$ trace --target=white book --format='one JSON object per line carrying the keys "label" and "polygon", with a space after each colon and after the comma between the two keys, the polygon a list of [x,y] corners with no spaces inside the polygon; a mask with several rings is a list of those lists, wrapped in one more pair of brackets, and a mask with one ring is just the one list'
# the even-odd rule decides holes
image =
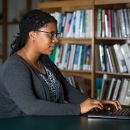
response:
{"label": "white book", "polygon": [[66,37],[66,35],[70,26],[70,23],[69,23],[71,19],[72,15],[72,13],[71,12],[67,12],[66,15],[65,24],[63,33],[63,37]]}
{"label": "white book", "polygon": [[65,44],[63,49],[63,53],[62,58],[60,69],[63,69],[64,67],[65,60],[66,56],[67,48],[68,48],[68,44]]}
{"label": "white book", "polygon": [[127,72],[127,69],[124,57],[122,53],[120,44],[116,44],[114,45],[113,45],[116,55],[118,62],[120,70],[120,72]]}
{"label": "white book", "polygon": [[79,36],[81,38],[85,38],[85,22],[84,24],[85,20],[84,21],[85,17],[85,11],[84,10],[80,10],[80,20],[79,33],[80,31]]}
{"label": "white book", "polygon": [[56,12],[55,11],[54,16],[57,21],[57,27],[59,31],[59,27],[62,14],[60,12]]}
{"label": "white book", "polygon": [[109,15],[105,14],[105,36],[108,37],[109,37],[108,28],[108,16]]}
{"label": "white book", "polygon": [[90,16],[89,9],[87,9],[85,13],[86,15],[86,36],[87,38],[90,37],[90,19],[89,21],[90,17],[89,14]]}
{"label": "white book", "polygon": [[76,45],[74,44],[75,45],[71,45],[70,60],[69,58],[69,61],[68,70],[72,70],[73,66],[74,57]]}
{"label": "white book", "polygon": [[112,100],[117,100],[117,98],[120,86],[121,82],[120,78],[119,80],[118,78],[117,81],[115,89],[113,95]]}
{"label": "white book", "polygon": [[66,37],[74,37],[73,28],[74,24],[73,26],[74,22],[74,18],[75,19],[76,12],[73,12],[71,21],[69,30],[66,35]]}
{"label": "white book", "polygon": [[126,94],[124,100],[123,105],[130,105],[130,79],[128,85],[126,92]]}
{"label": "white book", "polygon": [[75,38],[79,38],[79,33],[80,21],[80,10],[77,10],[76,13],[76,18],[75,22],[76,20],[75,25]]}
{"label": "white book", "polygon": [[121,50],[125,60],[128,71],[130,74],[130,48],[128,44],[129,43],[124,43],[126,44],[121,45]]}
{"label": "white book", "polygon": [[129,83],[127,79],[124,79],[123,84],[122,82],[121,89],[119,95],[118,101],[123,105],[124,100],[126,93],[128,85],[128,83]]}

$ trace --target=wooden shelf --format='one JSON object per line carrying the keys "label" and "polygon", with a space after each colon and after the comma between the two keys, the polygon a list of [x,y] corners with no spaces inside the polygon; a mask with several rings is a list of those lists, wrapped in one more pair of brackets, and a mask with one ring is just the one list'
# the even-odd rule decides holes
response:
{"label": "wooden shelf", "polygon": [[99,38],[97,37],[94,39],[99,40],[130,40],[130,38],[119,38],[121,37],[117,38],[113,38],[115,37],[109,38]]}
{"label": "wooden shelf", "polygon": [[92,38],[61,38],[59,42],[62,44],[70,43],[74,43],[77,44],[75,43],[80,44],[85,44],[90,45],[92,42]]}
{"label": "wooden shelf", "polygon": [[0,54],[0,58],[3,58],[2,54],[1,56]]}
{"label": "wooden shelf", "polygon": [[91,71],[87,71],[75,70],[61,70],[61,72],[67,74],[79,77],[85,78],[91,80],[92,79],[91,76]]}
{"label": "wooden shelf", "polygon": [[95,70],[95,74],[103,74],[101,75],[106,74],[110,75],[123,76],[130,76],[130,73],[118,73],[108,72],[96,71]]}
{"label": "wooden shelf", "polygon": [[130,0],[95,0],[95,5],[101,5],[114,4],[119,4],[126,3],[130,3]]}
{"label": "wooden shelf", "polygon": [[88,1],[84,0],[79,0],[81,1],[77,0],[73,1],[72,0],[70,1],[56,1],[52,2],[54,1],[50,2],[40,2],[38,3],[38,7],[39,9],[43,9],[50,8],[48,9],[53,8],[63,8],[68,7],[66,8],[70,7],[68,8],[74,7],[78,7],[79,8],[81,6],[88,6],[92,7],[92,2],[93,4],[92,0],[86,0]]}
{"label": "wooden shelf", "polygon": [[15,22],[9,22],[6,24],[11,25],[19,24],[19,22],[17,21]]}

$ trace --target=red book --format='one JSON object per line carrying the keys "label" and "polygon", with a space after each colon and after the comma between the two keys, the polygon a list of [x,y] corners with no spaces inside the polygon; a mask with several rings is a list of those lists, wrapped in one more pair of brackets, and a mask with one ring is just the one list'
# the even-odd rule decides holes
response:
{"label": "red book", "polygon": [[109,9],[108,12],[108,31],[109,37],[112,37],[112,10]]}

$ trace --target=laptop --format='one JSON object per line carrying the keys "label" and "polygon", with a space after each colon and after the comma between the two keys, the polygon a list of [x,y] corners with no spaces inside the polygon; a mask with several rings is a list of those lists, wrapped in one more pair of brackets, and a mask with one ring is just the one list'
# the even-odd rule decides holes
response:
{"label": "laptop", "polygon": [[88,112],[88,117],[91,118],[104,118],[119,119],[130,119],[130,107],[128,107],[122,106],[122,110],[116,110],[115,107],[111,107],[111,109],[109,110],[104,110],[106,109],[95,111],[97,110],[95,110]]}

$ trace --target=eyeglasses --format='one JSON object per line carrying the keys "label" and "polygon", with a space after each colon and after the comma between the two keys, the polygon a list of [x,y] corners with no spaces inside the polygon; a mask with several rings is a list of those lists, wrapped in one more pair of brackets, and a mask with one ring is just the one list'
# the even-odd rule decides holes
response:
{"label": "eyeglasses", "polygon": [[54,38],[57,38],[58,41],[60,38],[60,33],[55,32],[57,33],[52,32],[48,32],[39,30],[34,30],[40,32],[48,33],[50,38],[52,39],[50,40],[54,40]]}

